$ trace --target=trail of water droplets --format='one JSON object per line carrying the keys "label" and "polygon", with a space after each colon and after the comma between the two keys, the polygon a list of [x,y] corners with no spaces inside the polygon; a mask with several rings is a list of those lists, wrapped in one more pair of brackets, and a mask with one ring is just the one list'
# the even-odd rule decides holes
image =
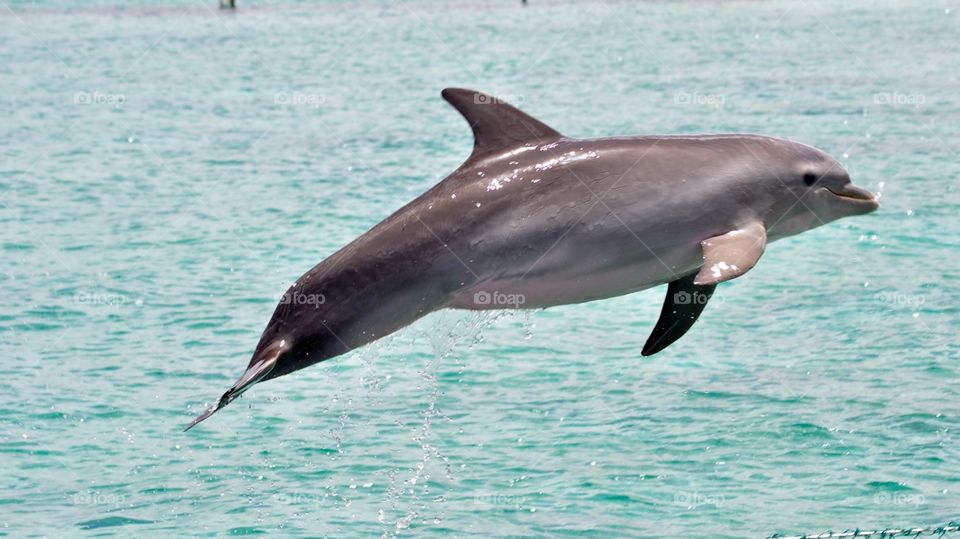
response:
{"label": "trail of water droplets", "polygon": [[[436,374],[441,363],[453,357],[460,375],[463,371],[463,359],[457,352],[465,343],[468,350],[483,340],[482,331],[506,315],[505,311],[485,311],[465,313],[460,311],[440,311],[424,334],[433,349],[433,357],[418,373],[424,383],[418,387],[426,392],[426,406],[422,413],[422,423],[413,429],[412,439],[421,445],[421,459],[410,469],[396,471],[390,474],[385,506],[378,511],[378,519],[383,525],[383,537],[396,536],[399,530],[407,529],[419,516],[424,524],[440,524],[445,516],[444,496],[432,496],[429,483],[430,477],[428,466],[432,461],[441,461],[447,480],[454,480],[453,468],[437,443],[431,439],[431,427],[435,420],[454,421],[437,408],[438,399],[441,395]],[[387,518],[387,512],[402,515],[395,519]]]}

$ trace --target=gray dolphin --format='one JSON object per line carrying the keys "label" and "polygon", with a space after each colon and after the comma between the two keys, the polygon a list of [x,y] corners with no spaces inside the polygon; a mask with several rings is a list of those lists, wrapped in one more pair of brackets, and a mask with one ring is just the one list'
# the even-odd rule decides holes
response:
{"label": "gray dolphin", "polygon": [[447,178],[308,271],[287,290],[263,333],[245,373],[215,404],[188,425],[188,430],[261,381],[272,379],[342,354],[390,334],[433,311],[445,308],[472,309],[539,308],[598,300],[669,284],[660,317],[640,353],[651,356],[678,339],[694,324],[718,283],[741,276],[756,264],[768,243],[844,217],[873,212],[879,205],[870,192],[852,185],[842,165],[826,153],[798,142],[760,135],[648,136],[584,140],[569,138],[497,98],[467,89],[445,89],[441,95],[465,117],[476,140],[471,156]]}

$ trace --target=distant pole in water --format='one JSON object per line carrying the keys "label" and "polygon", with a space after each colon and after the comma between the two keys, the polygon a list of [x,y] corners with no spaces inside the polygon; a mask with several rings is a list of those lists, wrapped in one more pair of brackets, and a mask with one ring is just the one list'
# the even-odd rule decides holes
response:
{"label": "distant pole in water", "polygon": [[528,2],[528,0],[522,0],[522,5],[526,6]]}
{"label": "distant pole in water", "polygon": [[220,0],[219,4],[221,9],[235,9],[235,0]]}

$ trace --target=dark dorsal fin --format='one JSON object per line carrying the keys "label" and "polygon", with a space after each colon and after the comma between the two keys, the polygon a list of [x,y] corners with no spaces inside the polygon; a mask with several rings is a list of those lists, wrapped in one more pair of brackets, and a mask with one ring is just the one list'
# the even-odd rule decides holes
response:
{"label": "dark dorsal fin", "polygon": [[560,133],[545,124],[497,98],[473,90],[457,88],[447,88],[442,91],[442,97],[461,113],[470,125],[475,138],[474,149],[467,162],[477,159],[494,152],[501,151],[527,143],[534,144],[547,143],[562,137]]}

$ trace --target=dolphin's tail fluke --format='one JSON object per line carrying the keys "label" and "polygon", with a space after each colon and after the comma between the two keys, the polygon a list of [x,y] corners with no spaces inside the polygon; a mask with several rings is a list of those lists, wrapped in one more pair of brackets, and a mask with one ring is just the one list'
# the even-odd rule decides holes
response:
{"label": "dolphin's tail fluke", "polygon": [[241,395],[248,389],[260,381],[269,374],[276,364],[279,357],[279,353],[272,354],[266,358],[261,360],[250,366],[237,382],[226,392],[222,395],[216,405],[209,408],[189,423],[183,431],[189,430],[196,425],[206,419]]}

